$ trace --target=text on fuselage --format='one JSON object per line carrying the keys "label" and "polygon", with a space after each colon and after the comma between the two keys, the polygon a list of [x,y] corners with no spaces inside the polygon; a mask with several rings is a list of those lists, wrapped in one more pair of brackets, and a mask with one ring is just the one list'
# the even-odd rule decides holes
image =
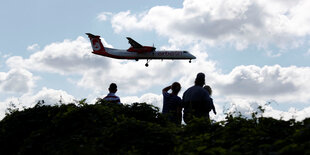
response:
{"label": "text on fuselage", "polygon": [[166,51],[168,52],[156,52],[155,54],[159,56],[181,56],[182,54],[182,52],[170,52]]}

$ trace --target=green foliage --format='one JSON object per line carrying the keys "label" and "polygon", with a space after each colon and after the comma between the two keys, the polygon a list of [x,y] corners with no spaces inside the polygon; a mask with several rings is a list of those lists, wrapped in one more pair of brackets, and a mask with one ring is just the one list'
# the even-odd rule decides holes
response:
{"label": "green foliage", "polygon": [[158,108],[145,103],[134,103],[130,105],[122,105],[105,102],[99,99],[96,104],[90,105],[86,103],[86,98],[75,104],[61,104],[57,106],[45,106],[43,101],[38,102],[36,106],[21,111],[13,110],[0,122],[0,150],[1,154],[293,154],[310,154],[310,118],[300,122],[293,120],[287,121],[253,115],[252,119],[247,119],[240,116],[235,116],[228,114],[225,121],[219,122],[215,122],[201,118],[195,118],[190,124],[186,125],[178,126],[170,122],[160,113]]}

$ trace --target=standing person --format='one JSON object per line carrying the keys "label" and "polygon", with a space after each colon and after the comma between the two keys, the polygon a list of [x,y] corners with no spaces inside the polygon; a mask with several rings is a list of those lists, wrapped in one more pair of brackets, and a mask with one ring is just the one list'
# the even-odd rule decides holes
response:
{"label": "standing person", "polygon": [[114,94],[117,92],[117,85],[115,83],[111,83],[108,89],[109,91],[109,92],[106,97],[103,98],[104,101],[107,101],[113,103],[121,104],[120,99],[119,97]]}
{"label": "standing person", "polygon": [[[182,118],[182,109],[181,104],[182,100],[181,99],[178,95],[179,91],[180,91],[181,87],[180,83],[176,82],[175,82],[170,86],[165,87],[162,91],[163,97],[163,108],[162,113],[168,116],[168,119],[172,122],[176,123],[177,124],[181,124]],[[173,91],[170,93],[167,92],[171,89]]]}
{"label": "standing person", "polygon": [[182,106],[184,109],[183,111],[184,115],[183,116],[184,122],[188,124],[194,117],[200,118],[203,117],[209,119],[209,112],[211,108],[211,101],[210,97],[208,93],[203,87],[205,83],[205,77],[204,73],[198,73],[195,80],[195,85],[189,88],[184,92],[183,97]]}
{"label": "standing person", "polygon": [[211,103],[211,109],[209,110],[213,110],[213,112],[216,116],[216,112],[212,97],[211,98],[212,93],[212,89],[209,85],[205,85],[204,88],[205,89],[208,91],[210,97]]}

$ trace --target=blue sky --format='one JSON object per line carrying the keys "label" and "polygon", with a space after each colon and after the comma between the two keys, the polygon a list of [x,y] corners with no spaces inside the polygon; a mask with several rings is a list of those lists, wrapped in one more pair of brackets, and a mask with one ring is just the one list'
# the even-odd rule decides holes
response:
{"label": "blue sky", "polygon": [[[260,105],[266,105],[266,116],[288,119],[293,117],[300,120],[309,116],[310,110],[310,83],[310,69],[309,65],[310,51],[310,15],[306,12],[310,6],[309,2],[305,0],[290,1],[246,0],[220,0],[216,1],[208,0],[155,0],[145,1],[141,0],[125,1],[63,1],[57,0],[51,1],[43,0],[17,1],[0,1],[0,117],[2,118],[9,103],[14,103],[21,107],[31,107],[39,100],[45,100],[50,104],[54,104],[61,99],[68,102],[87,98],[89,103],[93,103],[97,97],[102,97],[106,94],[109,83],[116,82],[119,87],[118,93],[123,103],[140,102],[147,102],[162,107],[161,89],[175,81],[179,81],[182,85],[181,96],[186,89],[192,85],[196,74],[203,71],[206,75],[206,81],[214,90],[213,98],[219,114],[210,116],[217,120],[224,119],[224,113],[236,110],[248,115]],[[159,49],[177,49],[188,50],[198,58],[190,64],[186,61],[151,61],[148,68],[144,67],[145,61],[118,60],[92,55],[89,41],[85,34],[87,32],[100,35],[106,46],[124,49],[129,47],[126,39],[127,35],[144,45],[154,45]]]}

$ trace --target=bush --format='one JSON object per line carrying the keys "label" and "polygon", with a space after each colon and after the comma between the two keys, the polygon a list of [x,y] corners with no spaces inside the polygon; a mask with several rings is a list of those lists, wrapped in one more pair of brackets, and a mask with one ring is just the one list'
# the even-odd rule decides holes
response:
{"label": "bush", "polygon": [[73,104],[54,106],[48,106],[40,105],[20,111],[13,111],[4,118],[0,123],[0,150],[1,154],[289,154],[294,153],[303,154],[310,153],[310,142],[308,137],[310,136],[310,119],[306,119],[302,122],[297,122],[293,120],[286,121],[263,117],[248,119],[239,116],[235,117],[228,115],[225,121],[219,122],[213,122],[209,120],[201,119],[194,119],[191,124],[178,126],[170,122],[160,113],[158,108],[145,103],[134,103],[131,105],[122,105],[107,103],[100,100],[94,105],[85,104],[85,100],[77,105]]}

